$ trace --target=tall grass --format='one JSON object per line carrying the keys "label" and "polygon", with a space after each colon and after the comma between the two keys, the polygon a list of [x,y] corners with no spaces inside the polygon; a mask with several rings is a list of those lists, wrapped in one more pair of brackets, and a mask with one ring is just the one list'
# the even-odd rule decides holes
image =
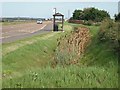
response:
{"label": "tall grass", "polygon": [[58,42],[56,50],[55,59],[54,57],[56,64],[68,65],[72,64],[76,64],[78,63],[78,59],[80,59],[81,55],[82,54],[83,54],[85,49],[88,45],[88,44],[90,41],[90,36],[89,29],[84,27],[85,28],[81,27],[82,28],[78,27],[80,28],[75,28],[74,31],[73,31],[69,34],[67,34],[59,39]]}
{"label": "tall grass", "polygon": [[109,46],[114,50],[117,52],[119,52],[120,48],[119,50],[120,46],[120,32],[119,28],[120,24],[119,22],[115,22],[111,20],[107,19],[105,20],[104,20],[100,28],[99,37],[100,41],[103,42],[109,41],[110,46],[109,44]]}
{"label": "tall grass", "polygon": [[114,73],[116,73],[116,71],[111,70],[111,72],[110,72],[103,68],[93,67],[79,67],[75,65],[71,65],[71,66],[63,68],[64,67],[58,66],[53,69],[50,67],[49,66],[43,69],[34,70],[29,72],[28,74],[28,71],[26,75],[25,73],[24,76],[17,78],[12,79],[12,78],[8,80],[4,81],[3,82],[3,87],[18,88],[47,88],[64,87],[64,88],[67,87],[72,88],[76,87],[83,88],[113,88],[118,87],[118,82],[116,82],[118,77],[118,75]]}

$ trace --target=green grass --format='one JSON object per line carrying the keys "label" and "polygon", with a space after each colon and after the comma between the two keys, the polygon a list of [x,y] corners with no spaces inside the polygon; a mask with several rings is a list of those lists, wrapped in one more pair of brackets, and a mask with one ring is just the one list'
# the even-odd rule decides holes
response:
{"label": "green grass", "polygon": [[7,82],[3,82],[3,85],[7,86],[5,87],[9,87],[9,86],[13,88],[15,87],[17,88],[19,87],[24,88],[28,87],[27,88],[35,87],[33,88],[47,88],[62,87],[66,88],[68,87],[75,88],[73,87],[86,88],[107,88],[112,87],[110,88],[118,87],[117,78],[115,77],[118,77],[117,74],[113,74],[117,72],[111,70],[111,73],[104,69],[105,68],[91,67],[79,67],[75,65],[76,66],[71,65],[71,66],[63,68],[63,67],[58,66],[54,69],[50,68],[52,67],[47,67],[43,69],[32,70],[28,72],[21,77],[17,78],[11,79],[8,81]]}
{"label": "green grass", "polygon": [[0,90],[2,87],[2,44],[0,44]]}
{"label": "green grass", "polygon": [[[50,61],[54,52],[54,48],[56,48],[56,38],[58,37],[53,36],[55,37],[50,37],[47,39],[39,39],[37,38],[41,38],[43,37],[41,37],[37,36],[39,37],[34,37],[32,38],[36,40],[37,39],[38,39],[38,40],[30,44],[28,44],[30,43],[26,44],[25,40],[23,44],[23,42],[20,44],[17,43],[17,47],[16,49],[14,48],[15,47],[15,44],[14,44],[14,47],[13,47],[11,48],[11,45],[10,48],[12,49],[13,48],[15,49],[12,50],[10,52],[7,51],[8,49],[5,51],[9,52],[7,53],[4,55],[3,55],[3,71],[8,72],[6,71],[11,71],[11,73],[15,73],[15,72],[19,74],[27,69],[29,69],[33,67],[35,68],[36,67],[42,67]],[[46,36],[49,35],[53,34],[53,35],[56,33],[50,33],[52,34],[48,34],[43,38],[48,37]],[[3,54],[4,54],[4,44],[3,46]],[[24,46],[20,46],[21,44]],[[8,48],[7,46],[9,45],[5,46]],[[19,48],[18,46],[19,45]]]}
{"label": "green grass", "polygon": [[[3,67],[3,71],[6,75],[6,77],[9,77],[11,75],[16,76],[20,76],[22,71],[22,73],[28,69],[33,68],[41,68],[47,66],[48,63],[53,59],[54,51],[57,45],[57,38],[62,35],[63,35],[68,32],[70,32],[68,31],[66,32],[52,32],[47,34],[35,36],[30,38],[28,38],[24,40],[20,40],[15,42],[4,44],[3,45],[3,49],[2,47],[3,51],[2,53],[3,59],[2,57],[3,62],[2,63]],[[66,27],[67,28],[69,27],[69,29],[71,28],[67,24]]]}
{"label": "green grass", "polygon": [[98,32],[99,30],[98,31],[99,27],[100,26],[93,26],[95,25],[88,26],[81,24],[77,24],[69,23],[65,22],[65,23],[70,25],[74,27],[86,27],[90,29],[91,35],[95,36]]}
{"label": "green grass", "polygon": [[102,43],[98,42],[97,35],[99,28],[98,26],[86,26],[91,29],[90,30],[92,36],[92,40],[90,45],[87,48],[84,54],[79,61],[79,65],[73,65],[67,66],[63,68],[62,66],[58,65],[54,68],[52,68],[50,63],[53,59],[55,52],[54,52],[57,46],[57,38],[62,37],[66,34],[68,34],[73,28],[71,27],[78,26],[82,26],[84,25],[74,24],[70,24],[65,22],[65,32],[55,32],[49,33],[45,35],[36,36],[23,40],[18,41],[13,43],[3,44],[3,71],[6,75],[3,79],[3,87],[10,87],[15,88],[13,87],[19,88],[17,87],[27,88],[31,87],[29,88],[38,87],[36,88],[43,87],[41,88],[50,87],[70,87],[91,88],[114,88],[118,87],[118,75],[117,70],[118,72],[118,67],[117,56],[113,53],[109,47],[109,43]]}

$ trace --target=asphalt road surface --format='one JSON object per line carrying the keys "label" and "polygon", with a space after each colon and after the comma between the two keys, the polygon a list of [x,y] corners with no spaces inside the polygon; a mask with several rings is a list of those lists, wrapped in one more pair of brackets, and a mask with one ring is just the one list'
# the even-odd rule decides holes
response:
{"label": "asphalt road surface", "polygon": [[17,25],[19,24],[16,25],[4,26],[2,28],[2,43],[7,43],[15,41],[29,37],[36,35],[47,33],[50,33],[48,32],[52,31],[52,22],[43,22],[43,24],[37,24],[35,21],[34,23],[29,23]]}

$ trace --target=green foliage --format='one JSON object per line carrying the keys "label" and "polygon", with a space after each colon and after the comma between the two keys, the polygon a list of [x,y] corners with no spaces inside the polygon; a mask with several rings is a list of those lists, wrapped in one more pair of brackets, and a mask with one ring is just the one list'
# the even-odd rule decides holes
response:
{"label": "green foliage", "polygon": [[116,74],[116,70],[111,69],[110,71],[101,67],[80,67],[73,65],[71,65],[71,66],[63,68],[64,67],[58,66],[55,68],[54,69],[48,66],[46,68],[40,69],[30,70],[26,72],[28,73],[24,73],[24,75],[20,77],[16,78],[12,77],[8,78],[6,81],[3,81],[3,88],[7,87],[12,88],[117,88],[118,86],[117,77],[119,76]]}
{"label": "green foliage", "polygon": [[75,10],[73,14],[73,19],[79,20],[80,17],[78,17],[82,14],[82,10]]}
{"label": "green foliage", "polygon": [[115,14],[115,21],[120,21],[120,13],[116,14],[118,15]]}
{"label": "green foliage", "polygon": [[106,18],[110,18],[110,16],[107,11],[102,10],[98,10],[98,9],[91,7],[93,8],[84,8],[83,12],[82,10],[75,10],[73,14],[73,19],[77,20],[75,19],[80,20],[88,20],[86,21],[91,20],[97,22],[99,22],[105,19]]}
{"label": "green foliage", "polygon": [[109,46],[113,48],[113,50],[118,51],[120,50],[119,47],[120,49],[120,43],[119,45],[120,38],[119,34],[120,36],[120,30],[118,29],[120,25],[120,23],[115,22],[109,19],[105,19],[102,23],[100,29],[99,35],[99,39],[101,42],[105,41],[103,42],[108,41],[109,41],[110,46],[109,44]]}
{"label": "green foliage", "polygon": [[84,21],[84,23],[82,24],[90,26],[94,23],[90,20],[88,21]]}

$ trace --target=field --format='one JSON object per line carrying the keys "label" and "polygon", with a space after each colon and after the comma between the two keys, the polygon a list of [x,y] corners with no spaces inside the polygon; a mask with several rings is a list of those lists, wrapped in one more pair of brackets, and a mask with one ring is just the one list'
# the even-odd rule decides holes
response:
{"label": "field", "polygon": [[[59,87],[69,87],[90,88],[117,88],[118,86],[118,60],[117,56],[111,49],[108,42],[100,43],[98,39],[99,26],[87,26],[76,24],[70,24],[66,22],[64,28],[65,32],[51,32],[46,34],[35,36],[14,42],[10,43],[3,44],[3,50],[2,54],[3,60],[2,59],[3,77],[3,88],[43,88],[52,87],[50,88]],[[86,27],[90,29],[91,41],[90,45],[86,48],[84,53],[81,56],[78,61],[78,64],[74,64],[68,65],[64,67],[60,65],[59,64],[54,67],[51,66],[52,62],[54,61],[54,57],[56,53],[57,44],[60,37],[64,37],[69,34],[74,30],[74,27]]]}
{"label": "field", "polygon": [[7,22],[9,21],[1,22],[0,23],[1,24],[6,26],[9,25],[14,25],[26,23],[30,23],[31,22],[32,23],[36,21],[34,20],[30,20],[26,21],[11,21]]}
{"label": "field", "polygon": [[6,38],[18,36],[29,34],[31,34],[38,31],[42,29],[46,26],[52,22],[48,21],[44,21],[43,24],[38,24],[34,21],[27,21],[25,22],[3,22],[2,25],[2,38]]}

